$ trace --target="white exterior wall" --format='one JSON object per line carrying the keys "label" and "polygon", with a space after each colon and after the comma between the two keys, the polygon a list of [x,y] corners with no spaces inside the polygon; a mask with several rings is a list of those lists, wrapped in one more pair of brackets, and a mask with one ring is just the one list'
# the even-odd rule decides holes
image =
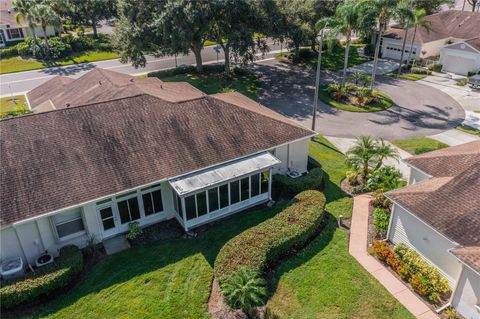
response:
{"label": "white exterior wall", "polygon": [[430,176],[420,171],[413,167],[410,167],[410,176],[408,184],[414,184],[430,178]]}
{"label": "white exterior wall", "polygon": [[465,44],[463,48],[457,44],[455,48],[445,47],[440,50],[440,59],[439,63],[443,65],[443,71],[447,72],[451,72],[462,75],[467,75],[469,71],[480,70],[480,52],[474,50],[469,46]]}
{"label": "white exterior wall", "polygon": [[290,171],[296,171],[300,173],[303,173],[307,171],[308,157],[308,148],[310,139],[306,138],[292,143],[275,148],[273,152],[274,156],[279,159],[281,163],[272,169],[273,174],[285,174]]}
{"label": "white exterior wall", "polygon": [[461,263],[448,250],[458,246],[441,235],[419,219],[398,205],[394,203],[393,211],[389,228],[388,239],[395,244],[404,243],[414,249],[441,272],[449,282],[451,287],[454,288],[455,283],[461,272]]}
{"label": "white exterior wall", "polygon": [[459,313],[467,319],[480,319],[480,274],[476,273],[470,268],[464,265],[462,273],[458,281],[457,287],[452,298],[452,305],[456,308]]}

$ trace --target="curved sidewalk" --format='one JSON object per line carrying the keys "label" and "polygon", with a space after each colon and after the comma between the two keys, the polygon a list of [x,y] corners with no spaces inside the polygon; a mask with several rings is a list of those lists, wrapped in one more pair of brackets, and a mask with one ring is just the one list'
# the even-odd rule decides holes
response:
{"label": "curved sidewalk", "polygon": [[368,209],[371,196],[367,194],[365,194],[354,197],[354,203],[352,215],[352,220],[350,233],[349,252],[362,266],[386,288],[395,298],[417,318],[426,319],[440,319],[440,317],[433,311],[415,294],[400,280],[396,277],[381,263],[375,258],[368,254],[367,250],[368,232]]}

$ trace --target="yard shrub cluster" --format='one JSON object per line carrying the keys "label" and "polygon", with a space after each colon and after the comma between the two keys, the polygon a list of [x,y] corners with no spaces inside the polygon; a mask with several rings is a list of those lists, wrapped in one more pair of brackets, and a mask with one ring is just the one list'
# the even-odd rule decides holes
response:
{"label": "yard shrub cluster", "polygon": [[282,196],[287,196],[299,193],[304,190],[309,190],[320,189],[322,185],[323,181],[323,176],[324,174],[322,169],[317,167],[310,170],[307,174],[300,177],[294,178],[284,175],[277,174],[273,175],[273,179],[274,189],[280,191]]}
{"label": "yard shrub cluster", "polygon": [[338,102],[342,101],[352,105],[360,106],[364,106],[369,105],[379,100],[380,96],[378,92],[367,87],[360,86],[348,83],[343,88],[339,83],[335,82],[328,85],[328,90],[330,97],[334,99]]}
{"label": "yard shrub cluster", "polygon": [[383,166],[378,169],[372,172],[369,177],[365,185],[366,190],[371,191],[380,191],[385,192],[401,187],[405,185],[402,174],[398,169],[393,166]]}
{"label": "yard shrub cluster", "polygon": [[412,73],[418,74],[431,75],[432,73],[432,71],[431,70],[420,67],[412,67],[410,71]]}
{"label": "yard shrub cluster", "polygon": [[59,257],[52,263],[39,268],[33,272],[28,273],[26,278],[16,281],[8,282],[4,283],[0,289],[1,308],[12,308],[32,301],[42,296],[48,295],[56,290],[66,286],[80,273],[83,267],[83,257],[81,252],[76,246],[71,245],[61,248]]}
{"label": "yard shrub cluster", "polygon": [[443,65],[441,64],[434,63],[428,66],[429,71],[430,70],[436,72],[441,72]]}
{"label": "yard shrub cluster", "polygon": [[[223,292],[223,287],[242,271],[247,271],[259,274],[263,273],[268,265],[274,263],[282,256],[287,254],[292,250],[305,244],[318,230],[324,216],[325,198],[322,193],[314,190],[307,190],[296,195],[284,210],[268,220],[243,232],[226,243],[222,248],[217,256],[214,266],[214,273],[219,282]],[[234,300],[228,299],[231,307],[235,306]]]}
{"label": "yard shrub cluster", "polygon": [[390,211],[387,210],[379,207],[374,209],[374,219],[373,223],[378,236],[381,238],[385,238],[387,233],[389,224],[390,216]]}
{"label": "yard shrub cluster", "polygon": [[386,241],[375,241],[373,244],[373,251],[378,258],[386,263],[395,271],[399,274],[402,279],[409,282],[414,290],[420,295],[425,297],[434,304],[439,303],[441,299],[445,300],[445,298],[450,292],[450,288],[448,282],[439,272],[436,268],[428,263],[414,250],[402,243],[396,246],[392,251]]}
{"label": "yard shrub cluster", "polygon": [[109,37],[106,35],[100,35],[99,38],[95,39],[89,36],[83,36],[75,37],[71,35],[65,35],[67,36],[56,37],[52,37],[48,39],[49,47],[47,47],[44,39],[39,38],[38,37],[36,43],[32,36],[28,37],[23,41],[13,46],[0,50],[0,58],[6,58],[15,56],[30,57],[38,59],[59,59],[67,57],[73,52],[77,53],[86,50],[113,51],[113,47],[110,43]]}

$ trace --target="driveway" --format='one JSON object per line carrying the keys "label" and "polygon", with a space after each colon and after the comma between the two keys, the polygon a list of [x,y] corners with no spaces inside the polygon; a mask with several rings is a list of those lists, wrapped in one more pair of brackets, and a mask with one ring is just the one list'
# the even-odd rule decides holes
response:
{"label": "driveway", "polygon": [[[422,85],[412,81],[398,80],[387,77],[378,77],[379,83],[378,88],[391,96],[396,105],[387,110],[374,113],[357,113],[338,110],[319,102],[316,128],[322,135],[342,137],[355,137],[359,135],[370,135],[384,138],[388,140],[434,135],[457,126],[465,117],[465,113],[460,105],[447,94],[429,86]],[[296,121],[307,127],[311,125],[315,77],[313,71],[301,69],[280,63],[274,59],[254,65],[253,69],[260,75],[260,83],[259,102]],[[338,77],[333,73],[324,73],[321,79],[325,83]]]}
{"label": "driveway", "polygon": [[[383,75],[389,72],[391,72],[397,69],[398,67],[398,62],[396,62],[389,60],[379,59],[377,65],[376,75]],[[373,61],[367,61],[369,62],[362,63],[354,66],[348,69],[349,72],[360,72],[370,74],[372,74],[373,70]]]}

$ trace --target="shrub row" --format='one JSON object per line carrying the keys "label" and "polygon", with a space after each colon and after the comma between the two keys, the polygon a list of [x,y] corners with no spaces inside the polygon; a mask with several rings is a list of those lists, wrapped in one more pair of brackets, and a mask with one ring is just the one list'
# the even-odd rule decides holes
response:
{"label": "shrub row", "polygon": [[431,70],[419,67],[412,67],[410,71],[412,71],[410,72],[416,74],[420,74],[431,75],[432,73],[432,71]]}
{"label": "shrub row", "polygon": [[393,270],[397,272],[402,279],[409,282],[414,290],[422,296],[428,298],[431,302],[436,303],[440,302],[440,297],[449,293],[450,289],[448,282],[439,272],[436,268],[428,263],[414,250],[402,243],[396,246],[392,252],[389,245],[383,241],[375,241],[373,244],[373,250],[376,256],[381,260],[387,263]]}
{"label": "shrub row", "polygon": [[429,71],[430,70],[436,72],[441,72],[443,65],[441,64],[437,64],[435,63],[428,66]]}
{"label": "shrub row", "polygon": [[309,173],[297,178],[292,178],[288,176],[279,174],[273,175],[273,179],[274,189],[279,191],[281,196],[287,196],[299,193],[304,190],[309,190],[320,189],[323,184],[323,170],[320,168],[314,168],[309,171]]}
{"label": "shrub row", "polygon": [[66,57],[73,52],[79,52],[87,50],[109,51],[113,51],[113,47],[109,40],[108,36],[102,35],[97,39],[87,36],[74,37],[70,35],[59,37],[53,37],[49,38],[49,49],[47,47],[44,39],[38,38],[36,43],[32,36],[28,37],[23,41],[13,46],[0,50],[0,58],[6,58],[16,56],[30,56],[39,59],[57,59]]}
{"label": "shrub row", "polygon": [[260,224],[245,231],[232,239],[225,244],[220,251],[215,261],[214,268],[215,276],[219,281],[221,286],[229,277],[234,275],[244,268],[257,273],[263,273],[268,264],[275,262],[280,257],[286,254],[294,248],[305,244],[309,238],[313,236],[320,226],[324,213],[325,199],[324,195],[317,191],[311,190],[307,190],[295,196],[286,208],[274,217]]}
{"label": "shrub row", "polygon": [[61,248],[59,257],[52,263],[39,268],[34,272],[27,273],[27,277],[18,281],[8,282],[0,288],[0,296],[2,308],[11,308],[34,300],[39,297],[51,294],[52,292],[69,284],[81,271],[83,267],[83,257],[81,252],[76,246],[70,245]]}
{"label": "shrub row", "polygon": [[[195,65],[181,65],[175,68],[164,70],[147,73],[147,77],[156,77],[158,78],[169,77],[181,74],[197,73]],[[203,68],[202,74],[216,74],[221,73],[225,71],[225,66],[222,64],[211,64],[209,65],[204,65]],[[251,73],[241,68],[235,67],[233,69],[233,73],[238,76],[243,76]]]}

